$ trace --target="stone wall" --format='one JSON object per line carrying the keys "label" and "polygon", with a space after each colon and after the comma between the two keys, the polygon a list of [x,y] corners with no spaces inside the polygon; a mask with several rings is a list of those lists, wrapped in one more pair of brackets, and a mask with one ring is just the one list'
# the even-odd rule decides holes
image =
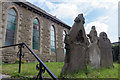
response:
{"label": "stone wall", "polygon": [[[53,25],[55,27],[56,39],[55,38],[56,42],[56,49],[58,48],[62,48],[63,50],[63,30],[67,30],[65,31],[68,32],[70,30],[64,27],[59,24],[55,23],[48,19],[43,16],[40,15],[32,11],[28,10],[28,8],[21,7],[23,6],[21,4],[20,6],[14,3],[8,2],[4,2],[6,3],[2,3],[3,8],[2,9],[3,13],[2,11],[2,17],[3,15],[2,19],[3,23],[2,28],[3,29],[2,36],[3,36],[2,41],[3,41],[2,46],[4,46],[5,40],[6,29],[7,19],[7,14],[10,8],[14,8],[16,10],[17,14],[17,25],[15,40],[15,44],[18,43],[24,42],[32,49],[32,44],[33,28],[33,21],[36,17],[39,21],[40,27],[40,38],[39,42],[40,42],[39,46],[40,50],[33,50],[43,61],[60,61],[58,60],[57,59],[58,56],[56,54],[59,52],[51,53],[50,46],[50,27]],[[7,49],[3,49],[3,61],[6,62],[4,61],[11,62],[15,62],[13,61],[17,58],[16,54],[17,55],[18,48],[17,47],[15,48]],[[25,49],[24,48],[25,56],[26,57],[22,58],[28,62],[31,61],[35,61],[35,58]],[[61,53],[62,56],[63,54],[63,59],[61,58],[63,62],[64,58],[64,53]],[[9,49],[10,51],[10,52],[8,51]],[[8,60],[6,59],[9,58]]]}
{"label": "stone wall", "polygon": [[[2,2],[0,0],[0,46],[2,46]],[[0,48],[0,76],[2,73],[2,52]]]}

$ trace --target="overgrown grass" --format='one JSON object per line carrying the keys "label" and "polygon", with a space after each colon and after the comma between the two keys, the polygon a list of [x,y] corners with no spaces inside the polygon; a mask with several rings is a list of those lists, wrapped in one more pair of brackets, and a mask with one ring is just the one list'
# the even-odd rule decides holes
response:
{"label": "overgrown grass", "polygon": [[[106,68],[94,69],[91,67],[89,65],[86,71],[81,70],[76,72],[65,75],[63,76],[66,78],[118,78],[120,75],[120,64],[116,63],[114,63],[114,68],[110,67],[111,68]],[[26,63],[22,64],[21,74],[18,74],[18,66],[20,65],[16,64],[3,64],[2,67],[2,73],[4,74],[8,74],[13,76],[14,77],[22,77],[27,76],[32,77],[38,74],[38,71],[36,69],[36,64],[38,63]],[[60,76],[60,73],[64,64],[63,62],[52,62],[48,63],[45,63],[50,70],[58,77]],[[50,77],[46,71],[45,74],[42,76],[46,77]],[[86,74],[87,71],[87,76]]]}

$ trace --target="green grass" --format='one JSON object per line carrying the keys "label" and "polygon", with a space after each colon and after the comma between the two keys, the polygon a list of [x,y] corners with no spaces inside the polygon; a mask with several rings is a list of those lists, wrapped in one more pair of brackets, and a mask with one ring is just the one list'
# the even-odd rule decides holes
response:
{"label": "green grass", "polygon": [[[120,65],[116,63],[114,63],[114,68],[113,67],[109,67],[109,68],[100,68],[100,69],[94,69],[92,67],[89,66],[87,66],[87,70],[86,71],[81,70],[73,73],[70,73],[70,74],[64,75],[65,78],[118,78],[120,75],[119,73],[120,73],[120,72],[118,73],[118,70],[120,70],[119,68],[120,68]],[[85,73],[87,72],[87,75]],[[118,74],[119,74],[119,75]]]}
{"label": "green grass", "polygon": [[[11,75],[14,76],[19,76],[17,77],[25,75],[37,75],[39,71],[36,70],[36,64],[39,64],[37,63],[24,63],[24,65],[23,63],[21,67],[21,71],[20,75],[18,73],[18,71],[19,67],[18,69],[19,65],[17,64],[2,64],[2,73],[5,74]],[[57,62],[51,62],[49,63],[45,63],[48,68],[57,76],[59,76],[64,63],[62,61],[61,63]],[[42,76],[49,77],[50,77],[46,71],[45,70],[45,74]]]}
{"label": "green grass", "polygon": [[[93,69],[92,67],[88,66],[88,69],[85,71],[81,70],[76,72],[64,75],[65,78],[118,78],[119,75],[120,77],[120,72],[118,72],[118,70],[120,71],[120,64],[116,63],[114,63],[114,68],[110,67],[111,68],[107,68]],[[36,64],[38,63],[26,63],[22,64],[21,74],[16,73],[18,72],[18,66],[20,65],[16,64],[3,64],[2,67],[2,73],[4,74],[8,74],[13,76],[14,77],[23,77],[27,75],[27,76],[30,75],[31,75],[31,77],[38,74],[38,71],[36,69]],[[60,73],[64,64],[63,62],[52,62],[48,63],[45,63],[48,68],[58,77],[60,76]],[[50,77],[46,71],[45,74],[42,76],[46,77]],[[86,75],[85,72],[89,73]]]}

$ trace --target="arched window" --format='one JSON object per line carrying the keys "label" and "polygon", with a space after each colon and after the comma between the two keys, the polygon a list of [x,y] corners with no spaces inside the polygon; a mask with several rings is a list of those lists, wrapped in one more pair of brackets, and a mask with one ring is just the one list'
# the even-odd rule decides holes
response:
{"label": "arched window", "polygon": [[7,22],[6,33],[5,42],[5,46],[14,44],[15,40],[16,24],[17,20],[16,22],[17,16],[16,11],[12,8],[8,11]]}
{"label": "arched window", "polygon": [[64,51],[65,54],[66,52],[64,40],[66,33],[67,32],[63,31],[63,41],[64,47],[63,45]]}
{"label": "arched window", "polygon": [[32,44],[33,48],[34,49],[39,50],[39,24],[38,19],[34,19],[33,24],[33,46]]}
{"label": "arched window", "polygon": [[55,31],[53,26],[51,26],[51,52],[55,52]]}

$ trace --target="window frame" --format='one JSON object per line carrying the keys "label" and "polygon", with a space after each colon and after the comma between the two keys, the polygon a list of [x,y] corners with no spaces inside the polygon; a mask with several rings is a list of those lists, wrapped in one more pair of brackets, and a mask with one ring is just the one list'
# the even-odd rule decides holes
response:
{"label": "window frame", "polygon": [[[7,46],[8,45],[12,45],[16,43],[17,42],[16,37],[17,39],[17,35],[18,23],[18,13],[15,7],[10,7],[7,12],[6,20],[6,24],[5,27],[6,25],[5,32],[4,45]],[[15,30],[10,30],[8,27],[8,23],[12,25],[13,23],[15,26]],[[9,34],[9,37],[7,32],[11,31],[15,34],[13,34],[13,38],[9,38],[10,36]],[[8,19],[10,16],[15,17],[15,22],[9,21],[9,19]],[[13,9],[15,13],[15,15],[14,15],[11,13],[9,13],[11,12],[9,11]],[[12,40],[14,41],[10,41],[13,43],[8,42],[7,44],[7,39],[10,39],[8,41],[11,39]],[[8,37],[7,38],[7,36],[8,36]],[[8,44],[9,43],[11,44]]]}
{"label": "window frame", "polygon": [[67,31],[63,30],[63,44],[64,54],[66,54],[66,52],[64,40],[66,35],[66,32]]}
{"label": "window frame", "polygon": [[[32,27],[32,49],[40,51],[40,22],[38,18],[36,16],[34,19],[33,17],[32,24],[33,24]],[[35,31],[39,31],[38,32],[38,36],[37,39],[38,37],[38,42],[36,44],[38,43],[38,49],[35,49],[34,46],[34,41],[33,43],[34,38],[33,40],[34,34],[33,36],[34,33],[34,25],[37,25],[38,29],[38,30],[35,29]],[[38,24],[34,23],[34,20],[37,20]]]}
{"label": "window frame", "polygon": [[[53,24],[50,28],[50,51],[51,53],[55,53],[56,51],[56,31],[54,26]],[[54,46],[51,45],[51,43],[54,43]],[[51,35],[51,33],[54,33],[54,35]],[[52,48],[54,48],[54,51],[52,51]],[[51,37],[51,36],[54,38],[53,40]],[[52,28],[52,29],[51,30],[51,28]],[[51,32],[52,31],[54,32]]]}

